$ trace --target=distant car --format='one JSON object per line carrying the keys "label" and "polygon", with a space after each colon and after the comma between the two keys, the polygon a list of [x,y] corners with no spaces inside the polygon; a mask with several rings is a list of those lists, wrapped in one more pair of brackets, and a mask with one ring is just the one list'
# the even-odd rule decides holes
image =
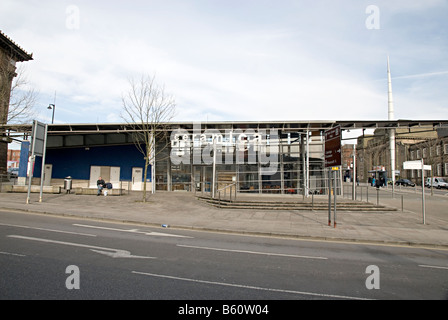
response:
{"label": "distant car", "polygon": [[426,187],[430,188],[431,186],[435,188],[439,189],[443,188],[448,189],[448,182],[447,182],[441,177],[434,177],[432,178],[427,178],[425,184]]}
{"label": "distant car", "polygon": [[396,186],[402,185],[403,186],[408,186],[415,187],[415,183],[414,183],[411,181],[407,179],[400,179],[395,182]]}
{"label": "distant car", "polygon": [[18,177],[19,169],[20,168],[10,168],[8,169],[8,173],[10,177],[11,178],[16,178]]}

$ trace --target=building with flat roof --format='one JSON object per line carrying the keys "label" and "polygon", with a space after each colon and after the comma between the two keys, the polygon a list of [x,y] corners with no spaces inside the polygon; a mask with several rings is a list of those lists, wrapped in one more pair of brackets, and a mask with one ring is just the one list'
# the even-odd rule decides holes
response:
{"label": "building with flat roof", "polygon": [[[325,167],[325,131],[338,126],[344,131],[359,129],[363,131],[370,129],[387,129],[408,130],[425,126],[434,131],[448,124],[448,120],[424,121],[400,120],[386,121],[284,121],[236,122],[226,121],[199,123],[183,122],[173,122],[167,123],[159,129],[165,133],[156,143],[155,152],[155,161],[151,162],[146,181],[149,185],[148,190],[211,192],[234,185],[238,192],[257,193],[299,194],[308,195],[312,193],[322,194],[327,192],[327,181],[328,171]],[[62,186],[64,179],[68,176],[72,177],[74,187],[96,188],[96,181],[99,175],[115,187],[130,190],[142,190],[145,157],[138,151],[133,133],[136,129],[128,124],[48,124],[48,134],[45,167],[45,184]],[[10,136],[26,138],[30,136],[31,126],[15,126],[3,126]],[[29,146],[29,139],[22,144],[20,169],[19,176],[25,177]],[[37,157],[34,172],[35,178],[40,178],[41,166],[41,158]]]}

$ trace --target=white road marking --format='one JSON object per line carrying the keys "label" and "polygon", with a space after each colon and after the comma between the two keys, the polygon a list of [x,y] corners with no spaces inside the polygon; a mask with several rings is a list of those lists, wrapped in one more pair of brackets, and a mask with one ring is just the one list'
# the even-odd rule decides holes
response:
{"label": "white road marking", "polygon": [[113,258],[129,258],[148,259],[157,259],[155,258],[156,257],[131,255],[129,251],[123,250],[116,250],[115,252],[111,252],[99,250],[92,249],[90,250],[104,255],[109,256]]}
{"label": "white road marking", "polygon": [[20,225],[8,224],[0,223],[1,226],[5,226],[22,228],[38,230],[54,232],[62,233],[79,235],[86,236],[96,237],[96,235],[94,234],[90,234],[74,232],[66,231],[51,229],[35,227],[26,226]]}
{"label": "white road marking", "polygon": [[425,265],[419,265],[419,267],[429,268],[440,269],[444,269],[448,270],[448,267],[437,266]]}
{"label": "white road marking", "polygon": [[246,289],[258,290],[276,292],[292,294],[305,295],[336,299],[342,299],[365,300],[370,300],[370,299],[358,297],[337,295],[329,294],[318,293],[289,290],[282,289],[268,288],[261,287],[230,283],[202,280],[187,278],[172,276],[158,274],[148,273],[144,272],[132,271],[132,273],[137,274],[160,278],[192,282],[206,284],[234,287]]}
{"label": "white road marking", "polygon": [[244,250],[226,249],[219,248],[205,247],[197,246],[185,245],[177,244],[178,247],[182,247],[198,249],[211,250],[217,251],[234,252],[239,253],[254,254],[263,255],[274,256],[291,257],[296,258],[313,259],[317,259],[326,260],[329,258],[317,256],[292,255],[291,254],[271,253],[266,252],[248,251]]}
{"label": "white road marking", "polygon": [[25,257],[26,255],[14,253],[4,252],[0,252],[0,254],[9,255],[18,256]]}
{"label": "white road marking", "polygon": [[166,233],[152,232],[139,231],[139,229],[125,229],[106,227],[89,225],[79,224],[72,224],[75,226],[98,229],[114,231],[126,232],[142,234],[150,236],[160,236],[171,237],[190,238],[194,238],[188,236],[178,235]]}
{"label": "white road marking", "polygon": [[92,251],[103,254],[107,255],[114,258],[139,258],[156,259],[155,257],[145,256],[138,256],[132,255],[129,251],[125,250],[117,249],[102,247],[94,246],[83,244],[69,242],[53,240],[40,238],[30,237],[15,235],[8,235],[8,237],[13,238],[50,243],[60,244],[63,245],[79,247],[88,248]]}

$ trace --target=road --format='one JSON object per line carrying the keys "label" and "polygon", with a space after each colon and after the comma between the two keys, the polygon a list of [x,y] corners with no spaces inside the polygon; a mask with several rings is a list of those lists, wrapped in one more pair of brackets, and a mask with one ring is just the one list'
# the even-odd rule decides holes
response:
{"label": "road", "polygon": [[321,241],[298,240],[267,237],[259,237],[154,227],[140,225],[4,211],[0,211],[0,299],[91,299],[238,300],[363,299],[448,299],[448,250],[438,249]]}

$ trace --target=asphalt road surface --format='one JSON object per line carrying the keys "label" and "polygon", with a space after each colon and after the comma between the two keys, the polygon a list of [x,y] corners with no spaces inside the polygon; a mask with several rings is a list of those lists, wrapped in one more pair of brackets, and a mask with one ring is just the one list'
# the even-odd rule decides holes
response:
{"label": "asphalt road surface", "polygon": [[0,299],[140,299],[159,300],[285,300],[318,299],[448,299],[448,250],[438,249],[321,241],[311,241],[204,232],[82,219],[65,218],[56,216],[0,211]]}

